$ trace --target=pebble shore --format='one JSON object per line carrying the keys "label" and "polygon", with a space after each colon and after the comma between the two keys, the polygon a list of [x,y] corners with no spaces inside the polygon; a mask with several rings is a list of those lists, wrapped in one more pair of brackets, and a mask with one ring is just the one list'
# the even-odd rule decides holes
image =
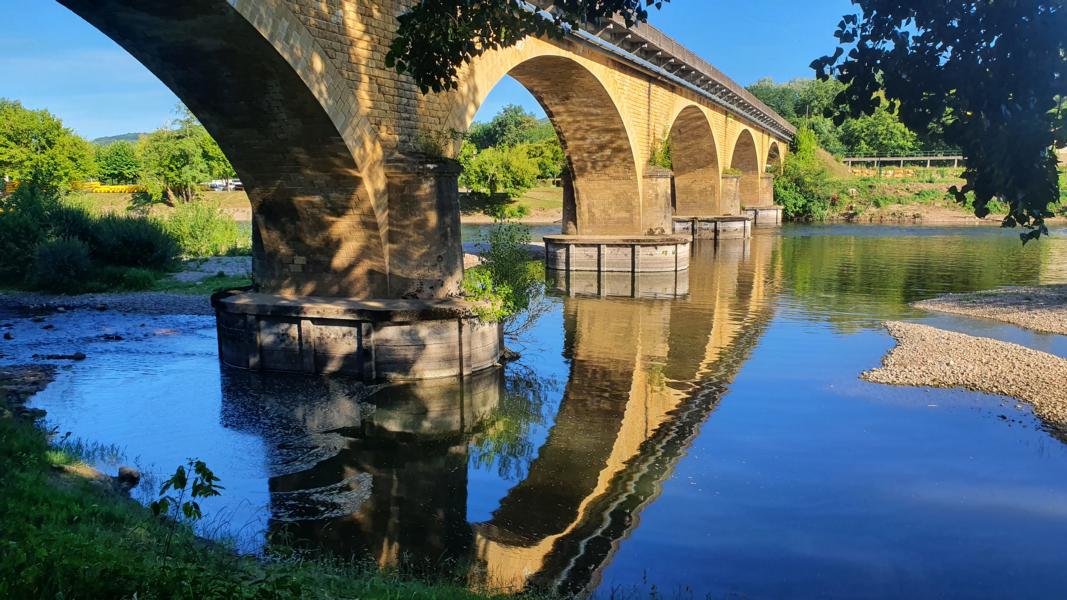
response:
{"label": "pebble shore", "polygon": [[884,358],[882,367],[861,374],[864,380],[876,383],[925,387],[960,388],[1018,399],[1031,405],[1036,415],[1049,426],[1067,434],[1067,359],[1034,350],[1015,344],[948,331],[924,325],[899,322],[888,322],[884,325],[899,344]]}
{"label": "pebble shore", "polygon": [[915,303],[915,308],[997,320],[1040,332],[1067,335],[1067,284],[1026,287],[1009,287],[980,292],[960,294],[950,294]]}

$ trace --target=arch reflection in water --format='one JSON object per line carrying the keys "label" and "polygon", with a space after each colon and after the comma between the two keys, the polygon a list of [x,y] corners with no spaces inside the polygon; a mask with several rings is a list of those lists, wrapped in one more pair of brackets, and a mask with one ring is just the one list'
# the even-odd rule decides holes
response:
{"label": "arch reflection in water", "polygon": [[[474,586],[509,592],[541,587],[569,593],[593,588],[620,543],[636,525],[642,508],[657,497],[661,485],[726,390],[769,321],[777,277],[774,265],[778,236],[758,236],[750,240],[695,244],[689,296],[682,299],[564,298],[563,307],[568,380],[544,442],[534,449],[520,425],[542,420],[544,387],[522,364],[461,382],[429,382],[386,388],[354,403],[335,389],[308,406],[264,393],[227,392],[228,413],[233,423],[249,423],[234,415],[272,414],[268,437],[279,427],[296,433],[287,444],[278,444],[278,469],[270,481],[273,537],[298,546],[325,549],[342,556],[367,556],[384,566],[446,565]],[[470,523],[467,500],[490,493],[470,484],[470,470],[491,462],[516,477],[486,521]],[[343,441],[324,450],[314,444],[333,435]],[[294,459],[295,455],[315,457],[313,467]]]}

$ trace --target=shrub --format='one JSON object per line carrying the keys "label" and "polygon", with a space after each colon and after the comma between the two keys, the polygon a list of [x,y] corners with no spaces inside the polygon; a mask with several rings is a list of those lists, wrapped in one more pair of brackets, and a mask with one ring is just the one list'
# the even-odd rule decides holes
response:
{"label": "shrub", "polygon": [[468,270],[465,274],[464,289],[470,299],[483,302],[485,306],[477,315],[485,321],[508,321],[530,309],[531,303],[542,291],[543,274],[539,277],[535,269],[531,269],[529,253],[527,247],[531,240],[529,228],[517,223],[501,220],[481,236],[478,242],[483,250],[481,266]]}
{"label": "shrub", "polygon": [[93,241],[96,222],[93,216],[87,211],[81,207],[65,205],[58,205],[49,211],[47,226],[52,237],[59,238],[73,238],[88,243]]}
{"label": "shrub", "polygon": [[794,149],[785,159],[782,174],[774,180],[776,198],[782,204],[787,218],[795,220],[819,220],[825,218],[828,211],[832,194],[830,173],[818,154],[819,148],[814,134],[810,129],[802,128],[797,133],[794,143]]}
{"label": "shrub", "polygon": [[78,291],[84,286],[91,268],[88,245],[81,240],[69,238],[41,242],[36,249],[31,274],[31,281],[34,287],[54,293],[70,293]]}
{"label": "shrub", "polygon": [[92,247],[96,259],[107,264],[113,265],[164,270],[172,267],[179,254],[179,247],[176,241],[164,228],[161,224],[150,219],[117,215],[104,215],[95,223]]}
{"label": "shrub", "polygon": [[163,222],[164,228],[178,243],[183,254],[195,257],[223,255],[242,245],[242,237],[236,222],[223,213],[217,205],[196,201],[178,205],[172,214]]}
{"label": "shrub", "polygon": [[512,198],[520,196],[527,190],[535,185],[540,171],[537,161],[531,159],[523,147],[491,147],[479,152],[464,163],[461,184],[475,192],[492,195],[502,194]]}
{"label": "shrub", "polygon": [[112,290],[117,289],[131,291],[143,291],[153,288],[159,276],[156,272],[148,269],[110,266],[98,267],[93,278],[95,285],[102,290]]}
{"label": "shrub", "polygon": [[33,259],[36,247],[45,239],[45,232],[39,221],[17,211],[0,212],[0,281],[11,283],[21,283],[25,280],[29,266],[33,263]]}

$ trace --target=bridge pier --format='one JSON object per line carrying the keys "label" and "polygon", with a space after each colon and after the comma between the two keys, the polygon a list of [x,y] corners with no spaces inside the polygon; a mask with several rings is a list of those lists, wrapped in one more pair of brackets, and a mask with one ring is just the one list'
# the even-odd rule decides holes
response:
{"label": "bridge pier", "polygon": [[694,216],[676,215],[673,219],[673,230],[675,234],[689,236],[693,239],[709,239],[713,240],[728,239],[748,239],[751,235],[753,219],[747,216],[736,216],[732,215],[720,216]]}
{"label": "bridge pier", "polygon": [[760,175],[759,188],[759,193],[757,201],[753,203],[746,203],[742,210],[744,215],[751,219],[755,225],[778,225],[782,224],[783,211],[782,207],[774,204],[774,176],[769,174]]}
{"label": "bridge pier", "polygon": [[[217,319],[220,358],[226,365],[258,371],[350,374],[368,381],[420,379],[462,376],[497,365],[503,348],[501,324],[482,323],[475,315],[473,305],[459,298],[463,273],[457,178],[460,170],[456,161],[412,154],[397,154],[384,162],[388,193],[387,225],[384,238],[386,272],[376,274],[377,286],[369,287],[354,270],[333,267],[327,259],[311,266],[298,255],[285,263],[285,277],[261,278],[262,268],[267,264],[273,276],[278,260],[263,260],[263,255],[278,254],[261,246],[253,263],[254,290],[228,292],[212,297]],[[325,234],[302,240],[325,257],[359,250],[331,247]],[[336,294],[316,294],[316,290],[369,289],[370,293],[347,297]],[[324,219],[321,225],[323,233],[336,224]],[[274,225],[284,229],[284,221]]]}

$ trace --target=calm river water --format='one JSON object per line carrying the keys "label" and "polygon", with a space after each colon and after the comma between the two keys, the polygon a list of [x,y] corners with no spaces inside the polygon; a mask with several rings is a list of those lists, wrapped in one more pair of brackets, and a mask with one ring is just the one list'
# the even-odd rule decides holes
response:
{"label": "calm river water", "polygon": [[[386,387],[371,395],[354,381],[264,376],[219,368],[212,318],[69,313],[50,316],[68,347],[72,339],[90,358],[61,370],[57,381],[35,399],[53,426],[88,441],[119,445],[126,457],[159,479],[188,457],[203,458],[223,480],[225,495],[209,504],[207,529],[232,535],[247,552],[277,543],[369,558],[383,565],[442,570],[473,585],[513,591],[539,585],[563,591],[644,594],[654,587],[665,597],[988,597],[1057,596],[1067,589],[1067,447],[1014,401],[967,391],[885,387],[859,380],[894,344],[880,324],[888,319],[919,321],[1067,355],[1067,340],[988,322],[925,314],[907,303],[944,292],[985,289],[1001,285],[1067,282],[1067,230],[1024,248],[1012,233],[993,228],[916,228],[835,225],[760,230],[750,242],[696,244],[691,271],[680,278],[570,282],[570,292],[552,295],[542,317],[509,345],[523,353],[519,363],[466,380]],[[97,341],[103,332],[123,335],[122,343]]]}

